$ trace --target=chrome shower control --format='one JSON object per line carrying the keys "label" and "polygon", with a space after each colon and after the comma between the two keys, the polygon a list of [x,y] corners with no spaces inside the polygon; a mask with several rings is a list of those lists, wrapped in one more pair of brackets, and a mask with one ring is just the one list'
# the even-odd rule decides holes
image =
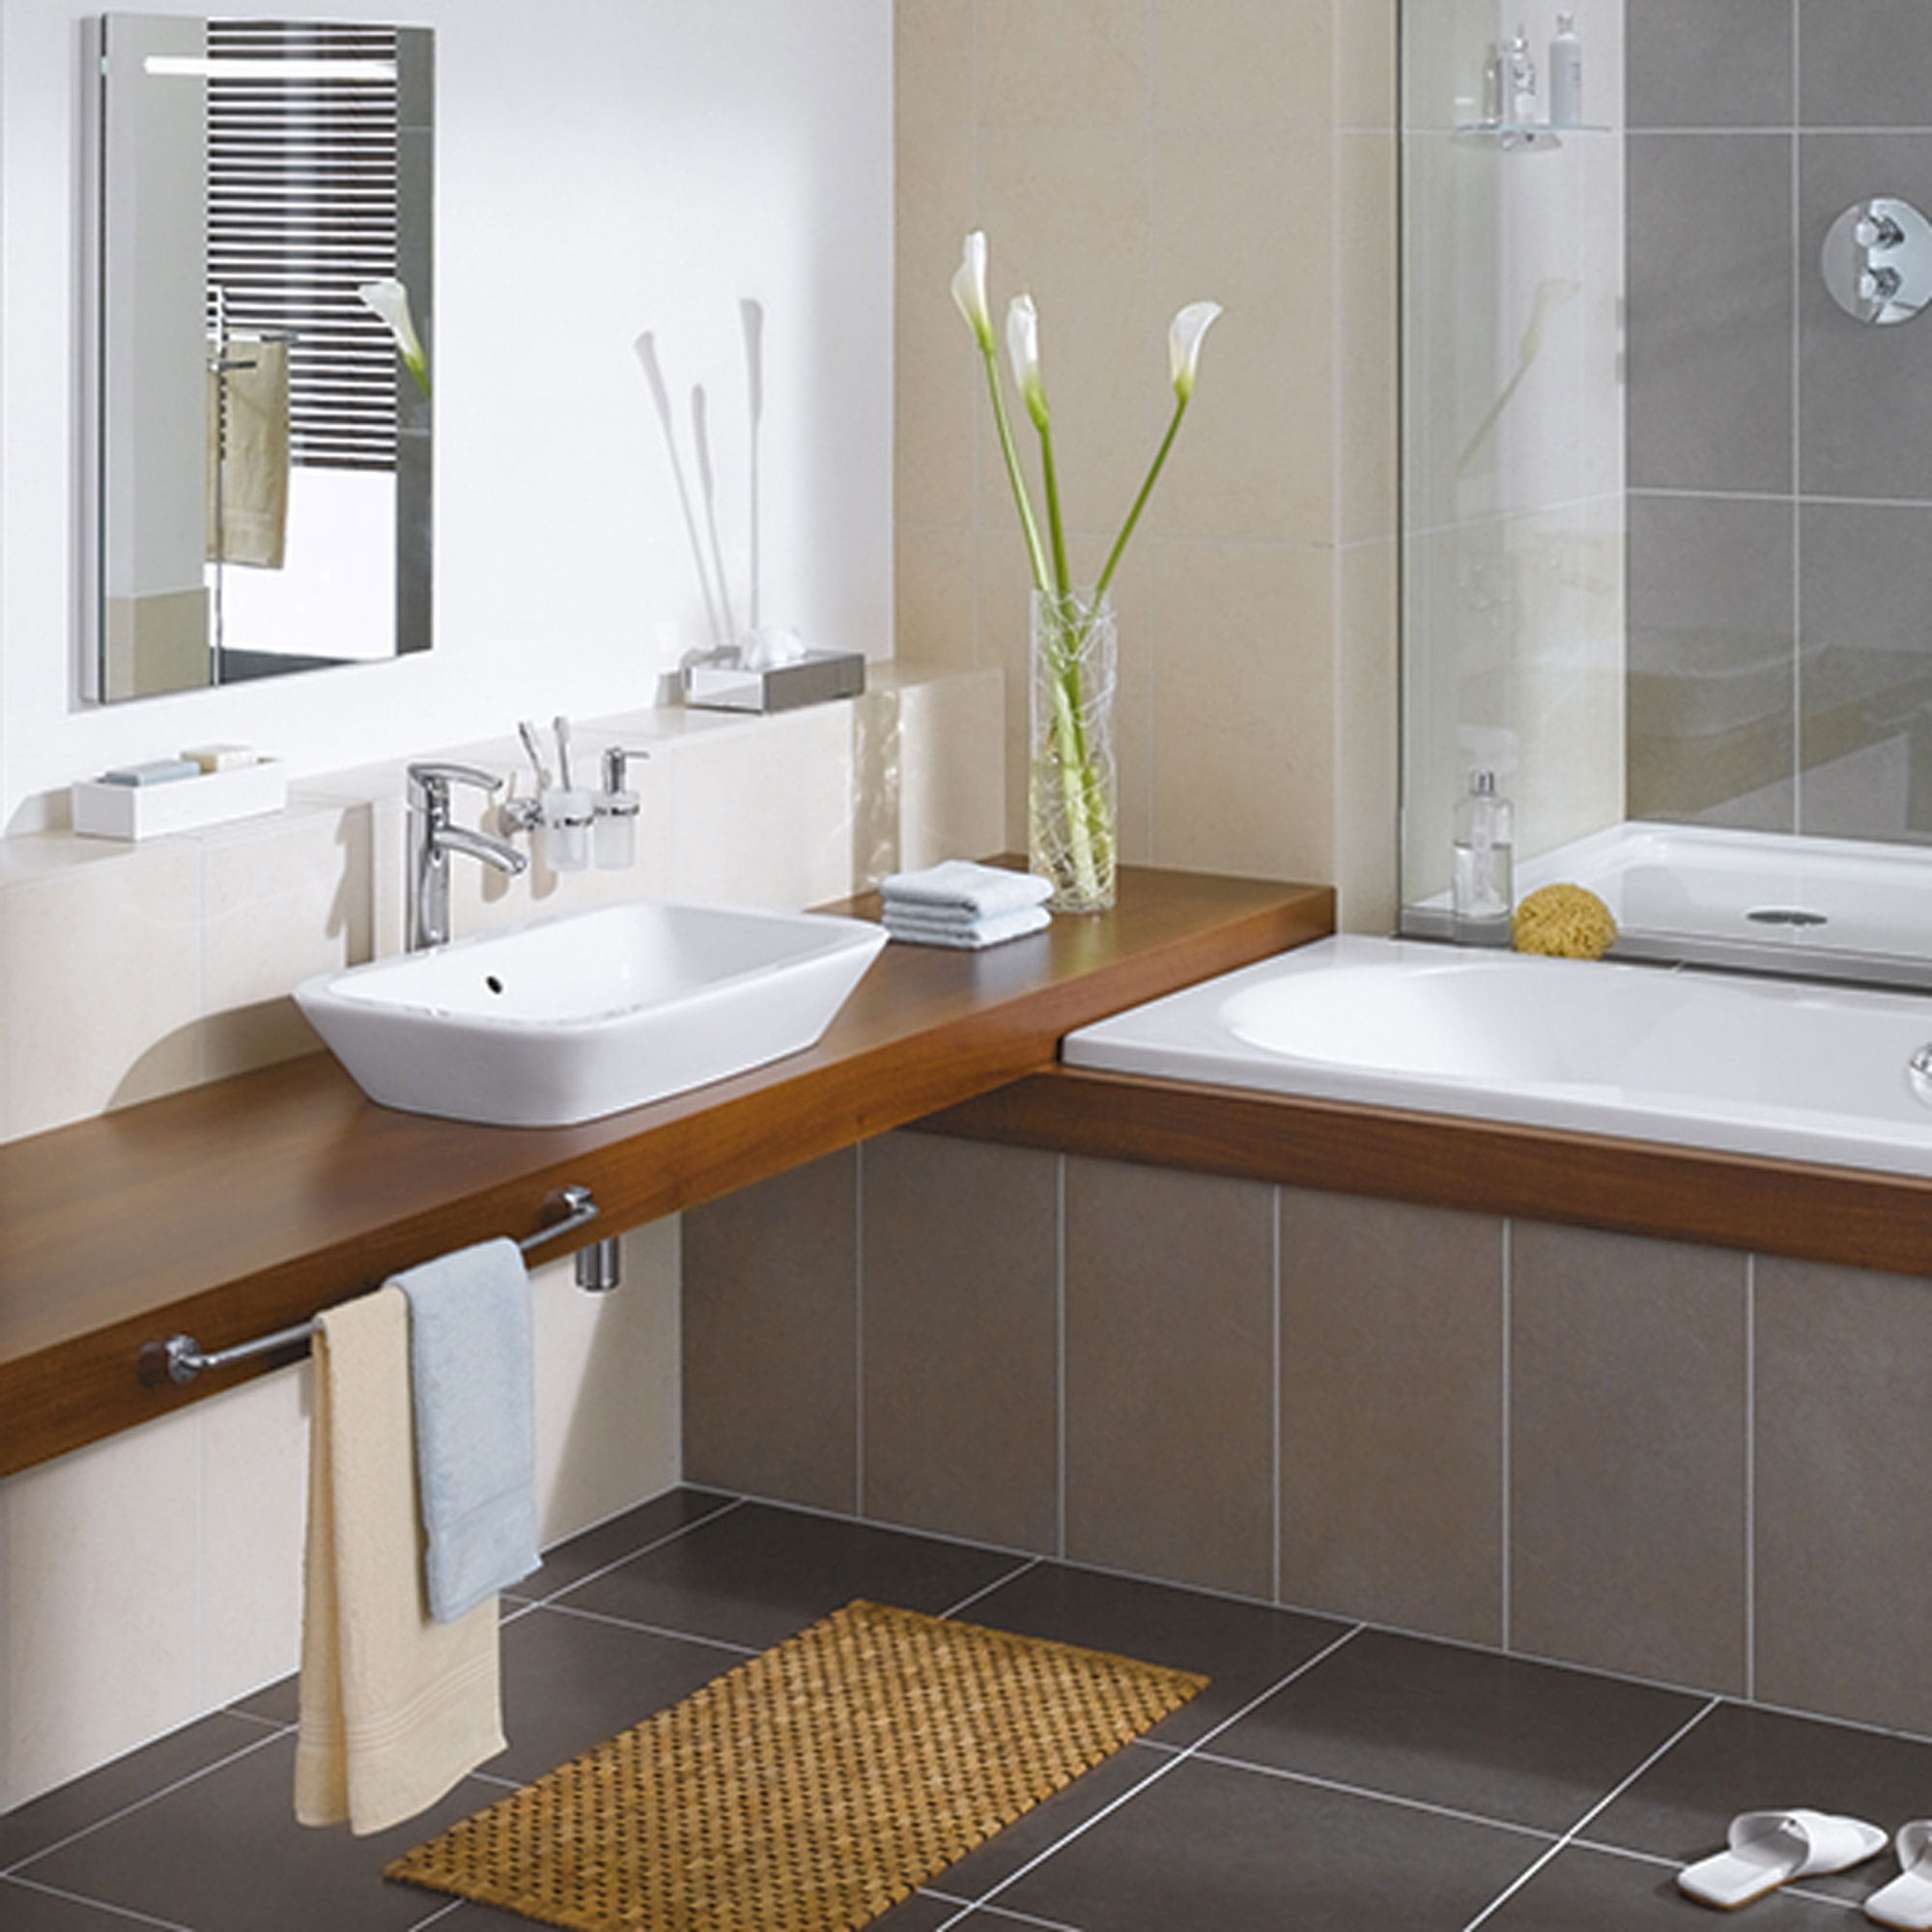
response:
{"label": "chrome shower control", "polygon": [[1932,1041],[1920,1046],[1911,1055],[1907,1064],[1908,1083],[1914,1094],[1921,1103],[1932,1106]]}
{"label": "chrome shower control", "polygon": [[1828,291],[1840,307],[1860,322],[1882,326],[1910,321],[1932,300],[1932,223],[1911,203],[1895,197],[1879,196],[1853,205],[1833,220],[1822,245],[1819,267]]}

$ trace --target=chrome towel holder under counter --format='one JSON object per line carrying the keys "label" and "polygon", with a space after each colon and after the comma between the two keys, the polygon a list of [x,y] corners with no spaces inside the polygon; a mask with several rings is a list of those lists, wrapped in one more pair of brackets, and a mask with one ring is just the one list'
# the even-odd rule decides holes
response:
{"label": "chrome towel holder under counter", "polygon": [[[141,1379],[152,1386],[165,1381],[185,1386],[206,1371],[216,1370],[309,1341],[317,1330],[317,1319],[311,1319],[251,1341],[205,1354],[192,1337],[180,1334],[145,1345],[138,1357]],[[545,1208],[561,1212],[530,1235],[516,1240],[523,1254],[575,1232],[598,1218],[600,1210],[590,1188],[568,1185],[550,1196]],[[614,1237],[592,1243],[578,1254],[577,1284],[588,1292],[605,1293],[618,1286],[617,1242]]]}

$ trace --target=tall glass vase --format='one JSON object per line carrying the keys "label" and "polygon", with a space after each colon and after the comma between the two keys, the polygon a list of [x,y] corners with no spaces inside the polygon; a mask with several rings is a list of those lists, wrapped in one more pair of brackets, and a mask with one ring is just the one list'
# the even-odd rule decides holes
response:
{"label": "tall glass vase", "polygon": [[1113,715],[1117,662],[1117,634],[1113,606],[1105,597],[1096,605],[1077,592],[1063,599],[1035,590],[1032,601],[1031,755],[1029,781],[1029,865],[1054,886],[1049,907],[1064,912],[1101,912],[1115,903],[1117,858],[1117,788]]}

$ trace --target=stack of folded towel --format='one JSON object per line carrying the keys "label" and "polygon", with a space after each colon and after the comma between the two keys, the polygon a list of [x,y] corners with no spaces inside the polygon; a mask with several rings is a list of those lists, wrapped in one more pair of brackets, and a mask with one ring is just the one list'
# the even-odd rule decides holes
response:
{"label": "stack of folded towel", "polygon": [[882,879],[883,923],[892,938],[914,943],[978,951],[1046,928],[1051,919],[1045,903],[1053,889],[1045,878],[959,860],[948,860],[924,868],[892,875]]}

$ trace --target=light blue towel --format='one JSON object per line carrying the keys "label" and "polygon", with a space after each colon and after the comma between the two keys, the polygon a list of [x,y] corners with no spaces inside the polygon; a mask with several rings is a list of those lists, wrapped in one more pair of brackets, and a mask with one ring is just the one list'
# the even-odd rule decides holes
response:
{"label": "light blue towel", "polygon": [[426,1541],[425,1574],[430,1613],[439,1624],[455,1620],[537,1568],[534,1395],[528,1276],[517,1243],[505,1237],[464,1249],[393,1277],[411,1303],[411,1358],[419,1497]]}

